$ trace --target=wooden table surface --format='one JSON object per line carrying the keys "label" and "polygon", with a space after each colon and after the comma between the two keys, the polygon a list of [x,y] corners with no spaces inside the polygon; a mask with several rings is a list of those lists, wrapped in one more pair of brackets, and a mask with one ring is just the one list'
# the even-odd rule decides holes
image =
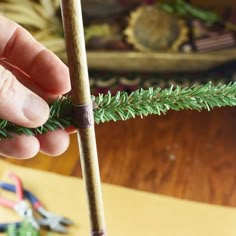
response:
{"label": "wooden table surface", "polygon": [[[236,128],[235,124],[236,112],[236,108],[227,108],[223,109],[215,109],[210,112],[205,111],[200,113],[195,111],[170,112],[164,117],[150,116],[143,119],[132,119],[126,122],[108,123],[96,126],[96,131],[100,165],[101,177],[102,181],[141,190],[202,202],[230,206],[236,206]],[[70,147],[66,153],[58,157],[50,157],[40,154],[36,157],[30,160],[20,161],[10,161],[17,164],[50,171],[66,175],[81,176],[81,172],[76,135],[72,135]]]}

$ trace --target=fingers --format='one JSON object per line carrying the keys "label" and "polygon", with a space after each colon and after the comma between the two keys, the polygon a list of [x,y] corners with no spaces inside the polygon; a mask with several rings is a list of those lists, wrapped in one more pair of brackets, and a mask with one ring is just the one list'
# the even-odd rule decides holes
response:
{"label": "fingers", "polygon": [[39,137],[20,135],[15,135],[11,138],[0,141],[0,155],[9,157],[13,158],[24,159],[28,159],[34,157],[40,151],[48,155],[52,156],[56,156],[60,155],[65,152],[69,145],[69,135],[64,130],[58,130],[53,132],[49,132],[43,135],[37,136]]}
{"label": "fingers", "polygon": [[69,136],[67,132],[63,130],[57,130],[53,132],[49,132],[43,135],[38,136],[38,139],[40,143],[40,151],[44,153],[52,156],[56,156],[60,155],[65,152],[69,145],[69,140],[70,142]]}
{"label": "fingers", "polygon": [[0,15],[0,56],[5,58],[15,65],[16,65],[26,72],[37,84],[45,90],[55,94],[64,94],[70,90],[70,85],[68,68],[53,53],[46,49],[39,43],[25,30],[14,22],[7,19]]}
{"label": "fingers", "polygon": [[[0,117],[7,120],[24,127],[34,128],[43,125],[47,120],[49,116],[49,108],[46,102],[42,99],[54,98],[62,94],[67,93],[70,89],[70,84],[68,68],[51,52],[45,48],[39,43],[25,30],[14,22],[0,16],[0,58],[6,58],[9,62],[17,67],[4,64],[4,67],[0,65]],[[69,144],[69,137],[66,131],[61,131],[51,132],[38,137],[14,136],[14,138],[0,141],[0,154],[7,156],[22,158],[29,158],[35,156],[39,150],[50,155],[59,155],[65,151]]]}
{"label": "fingers", "polygon": [[15,158],[26,159],[34,157],[38,152],[40,147],[39,142],[36,137],[30,136],[31,137],[23,135],[19,136],[20,135],[15,135],[13,136],[15,137],[4,140],[1,140],[0,143],[0,154],[4,156]]}
{"label": "fingers", "polygon": [[55,99],[59,96],[54,94],[53,94],[44,90],[38,85],[33,81],[31,79],[28,75],[21,70],[20,69],[20,68],[13,65],[8,62],[8,61],[0,59],[0,65],[1,65],[12,73],[17,79],[20,83],[35,93],[41,97],[46,101],[48,101],[52,99]]}
{"label": "fingers", "polygon": [[34,128],[40,126],[46,122],[49,116],[49,107],[45,101],[37,95],[35,94],[27,88],[20,84],[13,74],[0,65],[0,117],[7,120],[17,124],[25,127]]}

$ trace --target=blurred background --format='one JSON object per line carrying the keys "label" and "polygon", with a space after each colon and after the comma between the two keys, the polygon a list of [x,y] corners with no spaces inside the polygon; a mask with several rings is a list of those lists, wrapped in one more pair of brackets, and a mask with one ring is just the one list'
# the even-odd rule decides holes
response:
{"label": "blurred background", "polygon": [[[236,80],[236,40],[235,36],[236,28],[236,5],[235,0],[228,0],[223,2],[219,0],[198,0],[192,1],[178,0],[174,1],[136,0],[82,0],[83,15],[91,88],[92,94],[121,91],[133,91],[139,88],[158,87],[166,88],[172,85],[189,86],[196,84],[201,84],[211,81],[215,83],[226,83]],[[102,181],[135,189],[162,194],[195,201],[230,206],[236,206],[236,129],[235,122],[236,112],[235,108],[214,109],[210,112],[205,111],[200,113],[195,111],[171,112],[162,117],[152,116],[142,119],[138,118],[123,122],[101,124],[96,127],[97,143],[99,156],[101,176]],[[0,0],[0,12],[5,16],[16,21],[32,33],[34,37],[60,57],[66,64],[66,56],[64,43],[59,0],[25,0],[21,1],[13,0]],[[18,161],[6,159],[8,161],[30,167],[59,173],[64,175],[81,176],[81,171],[76,136],[72,134],[70,147],[66,153],[58,157],[51,157],[41,154],[31,160]]]}

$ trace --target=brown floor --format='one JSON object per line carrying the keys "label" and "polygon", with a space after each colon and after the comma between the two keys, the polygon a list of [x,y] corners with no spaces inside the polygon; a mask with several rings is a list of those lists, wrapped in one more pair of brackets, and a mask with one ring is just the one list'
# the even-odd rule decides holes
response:
{"label": "brown floor", "polygon": [[[151,116],[144,119],[135,119],[124,122],[110,123],[102,124],[96,127],[97,140],[100,164],[101,177],[104,182],[125,186],[132,188],[203,202],[232,206],[236,207],[236,128],[235,124],[236,112],[236,108],[228,108],[224,109],[216,109],[210,112],[204,112],[200,113],[194,111],[172,112],[163,117]],[[31,160],[14,162],[23,165],[56,172],[67,175],[81,176],[81,173],[76,138],[74,134],[71,139],[71,145],[68,151],[63,155],[57,158],[47,157],[41,154],[37,157]]]}

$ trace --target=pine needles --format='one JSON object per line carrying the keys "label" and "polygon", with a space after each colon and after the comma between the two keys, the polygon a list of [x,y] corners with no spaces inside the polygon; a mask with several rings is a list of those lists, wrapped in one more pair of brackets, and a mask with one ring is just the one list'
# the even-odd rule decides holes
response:
{"label": "pine needles", "polygon": [[3,139],[11,137],[13,133],[20,135],[24,134],[25,135],[29,136],[43,134],[50,131],[54,131],[58,129],[64,129],[72,125],[72,118],[71,113],[72,105],[71,100],[69,97],[66,97],[55,100],[50,106],[50,114],[49,118],[45,124],[43,126],[33,129],[28,128],[19,126],[8,121],[0,119],[0,139]]}
{"label": "pine needles", "polygon": [[16,225],[12,224],[10,224],[7,229],[7,233],[6,231],[7,236],[40,236],[40,232],[38,230],[34,229],[32,225],[29,223],[25,221],[20,225],[19,229]]}
{"label": "pine needles", "polygon": [[153,114],[158,115],[165,114],[167,111],[172,110],[178,111],[186,109],[196,110],[200,111],[204,109],[210,110],[215,107],[232,106],[236,106],[236,83],[231,83],[227,85],[221,85],[213,86],[209,83],[201,86],[194,86],[189,88],[173,87],[161,90],[160,87],[156,89],[150,88],[146,90],[141,89],[134,92],[129,95],[124,92],[118,92],[116,96],[112,97],[110,93],[106,95],[101,94],[96,98],[94,100],[98,106],[98,108],[95,112],[95,119],[96,123],[121,120],[126,120],[130,118],[134,118],[137,116],[141,116],[141,117]]}
{"label": "pine needles", "polygon": [[[202,111],[200,110],[210,110],[215,107],[236,106],[236,82],[225,85],[221,84],[214,86],[210,83],[203,85],[184,88],[178,87],[174,88],[173,86],[167,89],[153,88],[146,90],[141,89],[129,94],[125,92],[119,92],[114,96],[109,93],[105,95],[101,94],[98,97],[92,96],[92,100],[96,103],[97,107],[94,111],[94,116],[96,124],[112,121],[125,120],[139,116],[142,117],[147,116],[152,114],[157,115],[161,115],[170,110],[179,111],[187,109]],[[54,101],[50,106],[50,116],[47,122],[42,126],[35,129],[30,129],[25,127],[21,127],[5,120],[0,120],[0,139],[11,137],[12,133],[30,135],[38,135],[61,128],[63,129],[73,125],[72,116],[72,102],[70,97],[64,97]]]}

